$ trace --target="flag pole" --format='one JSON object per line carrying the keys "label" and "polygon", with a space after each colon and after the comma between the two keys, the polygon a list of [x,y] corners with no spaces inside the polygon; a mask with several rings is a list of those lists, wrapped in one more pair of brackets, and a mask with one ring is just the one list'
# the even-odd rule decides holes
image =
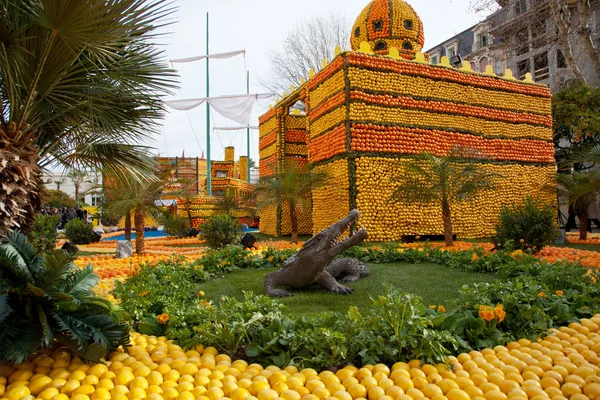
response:
{"label": "flag pole", "polygon": [[[207,182],[206,186],[207,192],[207,196],[212,196],[211,175],[211,152],[210,129],[210,106],[208,101],[206,104],[206,124],[207,146],[207,157],[206,161],[207,169]],[[207,11],[206,20],[206,52],[207,56],[206,63],[206,97],[209,98],[210,96],[210,89],[209,70],[210,66],[209,61],[209,14]]]}
{"label": "flag pole", "polygon": [[[251,180],[250,177],[250,129],[248,126],[247,131],[247,155],[248,159],[247,164],[247,178],[249,184]],[[250,94],[250,84],[249,79],[250,81],[250,74],[248,70],[247,72],[247,94]]]}

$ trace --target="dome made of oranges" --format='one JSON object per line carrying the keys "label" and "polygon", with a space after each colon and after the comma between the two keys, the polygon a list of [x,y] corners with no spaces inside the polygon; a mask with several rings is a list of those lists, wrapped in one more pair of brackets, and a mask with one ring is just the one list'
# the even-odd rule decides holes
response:
{"label": "dome made of oranges", "polygon": [[367,42],[371,45],[371,49],[377,54],[388,54],[391,47],[397,48],[402,56],[407,59],[413,59],[416,53],[422,50],[424,43],[423,23],[413,8],[403,0],[372,0],[358,17],[353,28],[351,38],[351,45],[353,50],[358,50],[361,42]]}

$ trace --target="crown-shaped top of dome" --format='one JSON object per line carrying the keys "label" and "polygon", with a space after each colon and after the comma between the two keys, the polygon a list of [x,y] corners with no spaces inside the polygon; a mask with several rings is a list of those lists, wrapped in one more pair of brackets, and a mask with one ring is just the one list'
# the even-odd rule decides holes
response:
{"label": "crown-shaped top of dome", "polygon": [[405,0],[374,0],[369,3],[356,20],[352,31],[351,44],[353,50],[358,50],[361,42],[368,42],[375,53],[380,54],[388,54],[390,47],[396,47],[404,58],[413,59],[416,53],[422,50],[424,43],[423,23],[412,7]]}

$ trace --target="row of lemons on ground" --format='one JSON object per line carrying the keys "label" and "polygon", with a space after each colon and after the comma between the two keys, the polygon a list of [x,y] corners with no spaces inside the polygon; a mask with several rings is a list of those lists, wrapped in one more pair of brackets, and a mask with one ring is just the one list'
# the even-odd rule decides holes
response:
{"label": "row of lemons on ground", "polygon": [[0,398],[10,400],[102,400],[106,399],[125,400],[141,399],[154,400],[363,400],[506,400],[583,400],[600,398],[600,315],[550,331],[548,336],[535,342],[524,339],[502,346],[448,358],[448,364],[421,364],[418,360],[397,363],[390,367],[383,364],[366,365],[361,368],[349,366],[334,372],[327,370],[321,372],[289,366],[284,369],[273,366],[264,367],[239,360],[232,361],[229,356],[218,353],[215,348],[198,346],[192,350],[185,351],[162,336],[158,338],[132,333],[132,345],[126,351],[113,352],[105,364],[88,365],[62,348],[38,355],[17,366],[0,365]]}

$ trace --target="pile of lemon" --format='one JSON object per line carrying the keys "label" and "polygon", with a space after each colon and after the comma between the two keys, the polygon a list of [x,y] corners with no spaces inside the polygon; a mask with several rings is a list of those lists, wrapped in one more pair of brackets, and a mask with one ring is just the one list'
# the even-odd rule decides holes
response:
{"label": "pile of lemon", "polygon": [[232,361],[229,356],[218,353],[214,347],[201,347],[186,351],[162,337],[157,338],[132,333],[132,346],[125,352],[113,352],[105,364],[88,365],[62,348],[37,355],[19,365],[0,365],[0,397],[9,400],[74,400],[105,399],[128,400],[138,399],[215,400],[416,400],[424,399],[439,400],[546,400],[594,400],[600,397],[600,314],[592,318],[550,331],[548,336],[535,342],[523,339],[504,346],[461,354],[457,357],[449,357],[448,364],[423,365],[417,360],[396,363],[391,368],[382,364],[358,367],[348,366],[335,372],[327,371],[318,372],[311,368],[299,370],[292,365],[283,369],[273,366],[265,367],[240,360]]}

